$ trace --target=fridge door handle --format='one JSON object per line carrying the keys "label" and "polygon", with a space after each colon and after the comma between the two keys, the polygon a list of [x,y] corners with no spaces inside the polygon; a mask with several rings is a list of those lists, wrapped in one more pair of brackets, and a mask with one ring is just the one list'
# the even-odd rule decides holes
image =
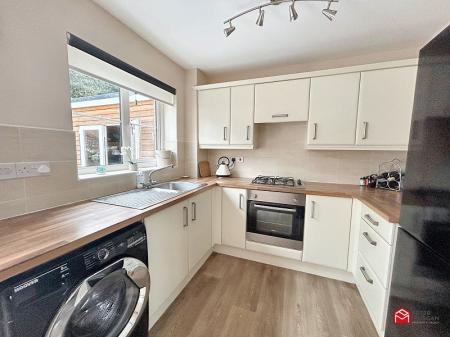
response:
{"label": "fridge door handle", "polygon": [[377,246],[377,242],[373,240],[370,236],[368,232],[363,232],[363,235],[371,245],[376,246]]}
{"label": "fridge door handle", "polygon": [[366,269],[364,268],[366,267],[361,266],[360,269],[361,272],[364,277],[369,284],[373,284],[373,279],[371,279],[367,273]]}
{"label": "fridge door handle", "polygon": [[372,225],[377,226],[379,226],[379,222],[374,220],[369,214],[365,214],[364,217],[367,221],[369,221]]}

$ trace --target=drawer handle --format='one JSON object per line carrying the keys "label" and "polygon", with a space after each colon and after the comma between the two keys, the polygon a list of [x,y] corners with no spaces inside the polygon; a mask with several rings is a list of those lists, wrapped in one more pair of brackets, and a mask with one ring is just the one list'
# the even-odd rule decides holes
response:
{"label": "drawer handle", "polygon": [[377,242],[373,240],[370,236],[368,232],[363,232],[363,235],[371,245],[376,246],[377,246]]}
{"label": "drawer handle", "polygon": [[289,114],[274,114],[273,113],[272,118],[285,118],[289,116]]}
{"label": "drawer handle", "polygon": [[364,217],[367,221],[369,221],[372,225],[377,226],[379,226],[379,222],[374,220],[369,214],[365,214]]}
{"label": "drawer handle", "polygon": [[361,266],[360,269],[361,272],[364,277],[369,284],[373,284],[373,279],[370,278],[367,273],[365,267]]}

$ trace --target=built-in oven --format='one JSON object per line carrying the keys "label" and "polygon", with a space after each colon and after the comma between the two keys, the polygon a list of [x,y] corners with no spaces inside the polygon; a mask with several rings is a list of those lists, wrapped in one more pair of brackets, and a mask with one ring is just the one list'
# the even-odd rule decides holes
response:
{"label": "built-in oven", "polygon": [[303,240],[305,209],[305,194],[300,194],[254,190],[250,190],[248,195],[247,216],[247,229],[246,240],[298,250],[303,250]]}

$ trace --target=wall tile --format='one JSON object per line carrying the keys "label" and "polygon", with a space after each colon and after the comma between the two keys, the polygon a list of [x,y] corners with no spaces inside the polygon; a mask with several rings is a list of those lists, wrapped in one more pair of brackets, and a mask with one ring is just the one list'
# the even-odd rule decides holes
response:
{"label": "wall tile", "polygon": [[20,132],[21,146],[24,161],[63,161],[76,160],[76,155],[75,134],[70,131],[64,131],[40,129],[28,128],[20,128],[19,131]]}
{"label": "wall tile", "polygon": [[4,202],[13,200],[24,199],[25,197],[25,192],[24,183],[23,179],[15,179],[11,180],[0,180],[0,202]]}
{"label": "wall tile", "polygon": [[24,214],[26,211],[26,201],[25,199],[22,199],[18,200],[14,200],[0,203],[0,219],[2,219],[16,216]]}
{"label": "wall tile", "polygon": [[22,156],[20,146],[19,129],[15,127],[0,126],[0,163],[18,162],[22,160]]}

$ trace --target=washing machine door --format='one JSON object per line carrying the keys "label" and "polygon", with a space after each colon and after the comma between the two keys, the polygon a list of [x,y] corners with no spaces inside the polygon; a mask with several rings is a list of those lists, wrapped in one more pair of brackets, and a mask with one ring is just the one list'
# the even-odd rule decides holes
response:
{"label": "washing machine door", "polygon": [[62,306],[53,320],[47,332],[46,337],[127,337],[132,333],[147,305],[150,286],[150,278],[148,269],[143,262],[133,258],[124,258],[94,274],[81,283]]}

